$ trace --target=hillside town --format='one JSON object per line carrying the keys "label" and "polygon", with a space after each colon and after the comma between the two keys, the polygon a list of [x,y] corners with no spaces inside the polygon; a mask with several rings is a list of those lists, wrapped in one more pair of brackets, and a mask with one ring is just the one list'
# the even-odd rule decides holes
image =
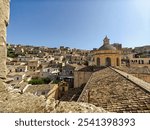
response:
{"label": "hillside town", "polygon": [[[85,88],[88,84],[90,77],[96,72],[101,71],[106,68],[111,67],[111,66],[117,69],[122,70],[149,83],[150,83],[150,46],[136,47],[134,49],[130,48],[123,48],[121,44],[117,43],[111,44],[107,36],[103,40],[103,45],[99,48],[93,48],[93,50],[88,50],[72,49],[68,47],[61,46],[57,48],[40,47],[20,45],[11,44],[7,44],[7,50],[8,48],[7,54],[8,58],[7,59],[7,77],[5,81],[9,86],[9,90],[21,93],[31,93],[38,96],[44,95],[47,98],[51,97],[57,100],[66,101],[77,101]],[[101,106],[109,111],[113,111],[111,106],[108,110],[105,103],[105,107]],[[100,78],[104,76],[104,74],[99,74]],[[103,79],[104,83],[107,79]],[[148,110],[146,109],[149,113],[149,105]],[[123,111],[126,111],[125,107]],[[120,82],[119,80],[115,82]],[[106,84],[104,88],[105,91]]]}
{"label": "hillside town", "polygon": [[9,23],[10,11],[10,0],[0,0],[0,112],[9,112],[24,113],[29,112],[36,113],[43,112],[47,113],[56,112],[98,112],[136,113],[150,113],[150,46],[148,45],[132,48],[123,47],[125,46],[120,43],[112,43],[108,36],[100,37],[99,48],[94,48],[91,50],[83,50],[74,48],[66,47],[63,45],[58,48],[53,48],[42,46],[36,46],[7,43],[6,36],[6,29]]}

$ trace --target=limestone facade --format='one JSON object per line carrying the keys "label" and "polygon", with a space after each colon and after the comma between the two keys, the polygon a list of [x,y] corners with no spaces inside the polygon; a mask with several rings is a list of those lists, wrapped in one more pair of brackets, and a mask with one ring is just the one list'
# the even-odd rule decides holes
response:
{"label": "limestone facade", "polygon": [[136,64],[141,65],[139,64],[144,64],[145,66],[150,65],[150,58],[133,58],[129,59],[130,61],[130,65]]}
{"label": "limestone facade", "polygon": [[6,72],[7,74],[6,67],[6,59],[7,55],[6,42],[6,28],[8,24],[9,20],[9,9],[10,11],[9,4],[9,0],[0,0],[0,78],[6,78]]}
{"label": "limestone facade", "polygon": [[39,61],[37,60],[31,60],[29,61],[28,62],[28,70],[31,71],[36,71],[38,69],[39,65]]}
{"label": "limestone facade", "polygon": [[80,71],[75,71],[74,74],[74,88],[81,87],[81,85],[86,84],[87,83],[89,79],[92,74],[92,72]]}
{"label": "limestone facade", "polygon": [[121,52],[111,45],[110,44],[109,39],[106,37],[108,36],[106,36],[103,41],[103,45],[98,49],[92,51],[94,65],[99,66],[121,66]]}

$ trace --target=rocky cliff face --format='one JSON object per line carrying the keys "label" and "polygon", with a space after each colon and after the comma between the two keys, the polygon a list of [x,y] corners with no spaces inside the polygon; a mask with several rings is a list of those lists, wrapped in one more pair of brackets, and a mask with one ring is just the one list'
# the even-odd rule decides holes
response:
{"label": "rocky cliff face", "polygon": [[0,0],[0,78],[6,78],[6,58],[7,54],[6,43],[6,28],[8,24],[9,20],[9,14],[10,10],[9,12],[10,9],[9,4],[9,0]]}

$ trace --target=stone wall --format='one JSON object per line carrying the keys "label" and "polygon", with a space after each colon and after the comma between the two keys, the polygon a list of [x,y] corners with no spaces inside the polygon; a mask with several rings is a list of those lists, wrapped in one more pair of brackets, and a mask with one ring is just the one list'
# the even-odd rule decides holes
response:
{"label": "stone wall", "polygon": [[0,0],[0,78],[6,78],[6,59],[7,55],[6,42],[6,28],[8,24],[9,20],[9,14],[10,10],[9,6],[10,6],[9,0]]}
{"label": "stone wall", "polygon": [[75,71],[74,74],[74,88],[81,87],[81,85],[87,83],[89,79],[93,72],[89,72],[79,71]]}
{"label": "stone wall", "polygon": [[132,76],[132,75],[127,73],[114,68],[110,68],[114,70],[126,78],[139,86],[144,89],[148,91],[149,93],[150,91],[150,83],[148,83],[136,77]]}
{"label": "stone wall", "polygon": [[150,83],[150,74],[131,74],[134,76],[145,81],[146,82]]}

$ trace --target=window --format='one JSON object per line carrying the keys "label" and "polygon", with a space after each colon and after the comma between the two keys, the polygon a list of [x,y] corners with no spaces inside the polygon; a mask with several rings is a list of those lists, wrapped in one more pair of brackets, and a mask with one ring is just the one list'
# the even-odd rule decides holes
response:
{"label": "window", "polygon": [[107,57],[105,60],[105,65],[107,66],[111,66],[111,58]]}
{"label": "window", "polygon": [[65,92],[65,87],[62,87],[62,92]]}
{"label": "window", "polygon": [[140,61],[139,59],[139,63],[140,65]]}
{"label": "window", "polygon": [[117,66],[119,66],[119,58],[116,59]]}
{"label": "window", "polygon": [[100,66],[100,58],[97,58],[97,66]]}
{"label": "window", "polygon": [[95,58],[93,58],[93,61],[95,61]]}
{"label": "window", "polygon": [[71,70],[70,72],[71,76],[73,73]]}
{"label": "window", "polygon": [[42,91],[41,95],[45,95],[46,94],[45,91]]}

